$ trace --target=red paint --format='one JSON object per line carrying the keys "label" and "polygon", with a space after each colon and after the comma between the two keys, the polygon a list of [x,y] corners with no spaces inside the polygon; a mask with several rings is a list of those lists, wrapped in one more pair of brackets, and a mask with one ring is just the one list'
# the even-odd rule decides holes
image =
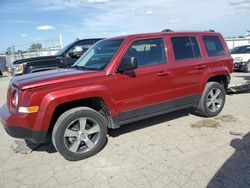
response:
{"label": "red paint", "polygon": [[[19,91],[19,106],[39,106],[39,113],[27,114],[21,114],[16,111],[9,102],[11,99],[11,88],[9,91],[7,103],[8,107],[5,106],[0,109],[0,116],[4,123],[10,126],[15,126],[19,125],[34,130],[47,130],[53,113],[56,107],[61,104],[79,99],[95,97],[99,97],[103,99],[113,117],[122,112],[171,99],[194,94],[201,94],[208,79],[214,76],[221,75],[229,75],[233,69],[233,62],[226,44],[220,33],[210,32],[168,32],[164,33],[143,34],[126,36],[124,41],[119,50],[104,71],[85,71],[73,69],[68,69],[54,70],[26,75],[15,78],[11,81],[11,85]],[[134,70],[135,77],[117,73],[116,69],[122,57],[132,42],[139,39],[154,38],[160,37],[164,38],[167,50],[166,55],[168,60],[166,64],[153,65],[138,68]],[[182,63],[176,63],[173,54],[173,49],[170,40],[170,36],[188,36],[186,35],[196,36],[201,50],[202,58],[186,60]],[[225,51],[225,55],[208,57],[205,47],[202,40],[202,35],[214,35],[219,36],[223,44]]]}

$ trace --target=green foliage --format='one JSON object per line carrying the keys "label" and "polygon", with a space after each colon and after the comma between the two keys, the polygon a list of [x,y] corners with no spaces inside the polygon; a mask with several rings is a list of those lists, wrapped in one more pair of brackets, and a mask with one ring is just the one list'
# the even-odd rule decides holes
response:
{"label": "green foliage", "polygon": [[42,48],[42,44],[37,42],[33,43],[30,47],[30,50],[37,50]]}

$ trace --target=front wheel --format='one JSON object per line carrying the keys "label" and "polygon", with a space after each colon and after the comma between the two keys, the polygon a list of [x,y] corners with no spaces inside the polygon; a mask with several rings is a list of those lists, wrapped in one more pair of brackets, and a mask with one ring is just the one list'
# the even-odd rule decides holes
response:
{"label": "front wheel", "polygon": [[225,103],[226,94],[225,89],[223,85],[217,82],[208,82],[205,87],[204,91],[200,99],[197,109],[198,113],[203,116],[208,117],[213,117],[219,114],[223,108]]}
{"label": "front wheel", "polygon": [[79,108],[74,108],[63,113],[58,119],[54,127],[52,134],[52,141],[56,149],[65,159],[73,161],[84,159],[92,156],[99,152],[104,146],[106,142],[107,136],[107,126],[103,116],[96,111],[90,108],[86,107],[77,107]]}

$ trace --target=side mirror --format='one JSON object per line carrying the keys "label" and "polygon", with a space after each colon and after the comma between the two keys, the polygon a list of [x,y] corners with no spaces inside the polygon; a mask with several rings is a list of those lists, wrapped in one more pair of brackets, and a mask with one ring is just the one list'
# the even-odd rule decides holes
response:
{"label": "side mirror", "polygon": [[123,72],[123,71],[136,69],[138,67],[137,63],[137,59],[136,57],[126,56],[124,57],[123,57],[119,66],[118,69],[119,72]]}

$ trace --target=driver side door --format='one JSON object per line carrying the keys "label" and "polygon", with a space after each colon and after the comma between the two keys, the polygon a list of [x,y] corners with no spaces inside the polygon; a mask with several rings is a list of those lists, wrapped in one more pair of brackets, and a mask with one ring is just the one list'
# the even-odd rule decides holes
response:
{"label": "driver side door", "polygon": [[143,116],[149,116],[158,112],[166,107],[159,102],[167,99],[170,93],[168,89],[170,81],[169,79],[168,66],[166,59],[165,43],[164,38],[151,38],[149,39],[138,39],[131,42],[129,47],[123,57],[128,56],[135,57],[137,60],[138,68],[122,72],[116,72],[114,76],[116,91],[118,91],[114,93],[114,99],[119,112],[118,121],[122,124],[126,123],[132,120],[140,118]]}

